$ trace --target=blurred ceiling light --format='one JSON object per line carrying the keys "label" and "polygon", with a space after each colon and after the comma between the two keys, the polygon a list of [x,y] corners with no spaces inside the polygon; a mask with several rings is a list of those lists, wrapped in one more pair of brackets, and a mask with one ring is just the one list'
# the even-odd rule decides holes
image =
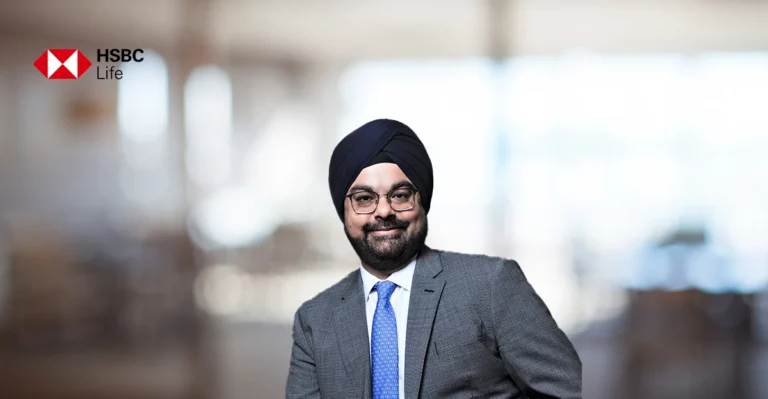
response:
{"label": "blurred ceiling light", "polygon": [[187,165],[190,179],[201,187],[210,188],[226,183],[231,173],[232,94],[232,87],[229,74],[218,66],[204,66],[196,69],[190,74],[185,86],[184,111],[185,120]]}
{"label": "blurred ceiling light", "polygon": [[189,230],[194,241],[201,247],[205,249],[214,249],[222,247],[240,247],[258,243],[273,233],[277,226],[277,222],[269,199],[265,196],[243,188],[230,187],[213,193],[193,207],[189,221]]}
{"label": "blurred ceiling light", "polygon": [[124,73],[123,78],[118,81],[118,123],[123,138],[138,143],[150,143],[162,139],[167,130],[169,114],[168,103],[169,92],[168,83],[168,71],[163,57],[153,51],[146,51],[143,63],[126,63],[121,66]]}

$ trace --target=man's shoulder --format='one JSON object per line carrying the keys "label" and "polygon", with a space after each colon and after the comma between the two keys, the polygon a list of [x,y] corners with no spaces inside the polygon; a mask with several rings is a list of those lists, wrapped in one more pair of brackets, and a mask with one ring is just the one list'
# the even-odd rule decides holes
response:
{"label": "man's shoulder", "polygon": [[304,315],[310,316],[313,314],[320,314],[325,315],[330,314],[326,311],[340,298],[348,294],[350,289],[354,284],[356,279],[361,279],[359,269],[355,269],[342,279],[305,302],[299,307],[298,312]]}
{"label": "man's shoulder", "polygon": [[433,251],[439,253],[443,267],[449,269],[458,268],[462,269],[471,268],[475,270],[480,269],[490,270],[505,267],[505,264],[518,264],[512,259],[477,253],[470,253],[433,249]]}
{"label": "man's shoulder", "polygon": [[456,278],[485,281],[509,274],[522,276],[522,272],[519,265],[514,259],[484,254],[460,252],[432,249],[439,254],[443,269],[447,276]]}
{"label": "man's shoulder", "polygon": [[510,261],[510,259],[485,254],[475,253],[469,253],[437,249],[430,249],[438,253],[439,253],[442,261],[471,263],[482,264],[492,264],[501,262]]}

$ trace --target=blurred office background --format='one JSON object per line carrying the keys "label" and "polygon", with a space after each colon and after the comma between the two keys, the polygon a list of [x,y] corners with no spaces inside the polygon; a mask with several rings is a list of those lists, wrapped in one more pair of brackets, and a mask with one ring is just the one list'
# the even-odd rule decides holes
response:
{"label": "blurred office background", "polygon": [[[396,118],[410,125],[424,140],[436,170],[428,244],[435,248],[514,257],[579,350],[584,366],[585,398],[768,398],[768,91],[768,2],[755,0],[643,0],[290,1],[166,0],[160,1],[20,0],[0,3],[0,398],[282,398],[291,347],[290,322],[299,305],[359,266],[330,202],[326,167],[333,147],[345,133],[376,117]],[[95,63],[79,81],[48,81],[31,65],[46,49],[76,47]],[[144,62],[122,64],[123,80],[97,80],[96,48],[144,48]]]}

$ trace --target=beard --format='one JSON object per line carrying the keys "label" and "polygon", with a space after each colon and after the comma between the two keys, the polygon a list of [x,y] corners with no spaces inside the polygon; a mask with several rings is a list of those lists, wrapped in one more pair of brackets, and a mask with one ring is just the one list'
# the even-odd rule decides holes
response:
{"label": "beard", "polygon": [[[406,266],[409,261],[420,252],[424,245],[428,231],[428,225],[426,215],[421,211],[419,219],[422,223],[420,228],[412,232],[406,231],[411,222],[399,220],[393,215],[385,219],[380,219],[375,223],[367,224],[362,227],[363,233],[361,237],[351,237],[347,228],[344,229],[347,237],[362,263],[379,272],[390,274]],[[395,233],[383,236],[371,235],[372,231],[391,228],[398,229]]]}

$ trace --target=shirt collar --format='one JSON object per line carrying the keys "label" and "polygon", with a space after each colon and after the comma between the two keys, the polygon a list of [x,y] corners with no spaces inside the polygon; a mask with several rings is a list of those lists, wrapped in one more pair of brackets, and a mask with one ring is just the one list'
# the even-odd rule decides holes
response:
{"label": "shirt collar", "polygon": [[[412,282],[415,269],[416,258],[415,256],[407,266],[390,275],[387,279],[407,291],[411,291]],[[382,280],[370,273],[361,265],[360,267],[366,301],[375,284]]]}

